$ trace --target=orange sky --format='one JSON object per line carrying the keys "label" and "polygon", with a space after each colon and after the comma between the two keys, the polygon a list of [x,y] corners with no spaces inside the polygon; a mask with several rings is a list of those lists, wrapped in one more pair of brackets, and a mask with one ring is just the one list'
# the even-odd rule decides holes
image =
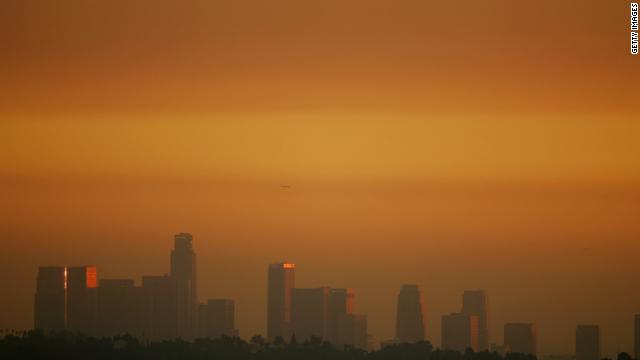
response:
{"label": "orange sky", "polygon": [[[236,297],[242,336],[264,331],[265,264],[286,258],[297,263],[300,285],[354,286],[359,310],[370,315],[370,331],[384,339],[392,336],[394,296],[404,281],[422,284],[428,308],[428,335],[439,345],[439,316],[457,309],[463,289],[486,287],[493,303],[493,342],[501,342],[501,327],[507,321],[536,321],[539,325],[541,353],[571,353],[573,326],[582,321],[602,324],[606,356],[620,350],[631,351],[631,315],[640,312],[640,292],[637,288],[640,199],[640,125],[637,114],[638,57],[630,56],[627,1],[491,1],[464,3],[445,1],[292,1],[113,1],[98,3],[75,0],[28,2],[15,0],[0,4],[0,197],[6,205],[0,211],[3,249],[0,253],[0,279],[16,289],[0,299],[0,327],[29,327],[36,265],[95,263],[101,276],[137,277],[166,271],[172,233],[193,231],[199,256],[201,295]],[[279,184],[293,184],[291,191],[281,191]]]}

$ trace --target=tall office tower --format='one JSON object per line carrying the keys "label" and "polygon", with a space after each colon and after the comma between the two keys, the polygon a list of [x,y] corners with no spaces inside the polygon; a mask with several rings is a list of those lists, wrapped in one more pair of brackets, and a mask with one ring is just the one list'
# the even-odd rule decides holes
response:
{"label": "tall office tower", "polygon": [[292,332],[298,340],[302,341],[312,336],[326,338],[326,332],[327,314],[329,291],[329,287],[320,287],[318,288],[296,288],[292,289],[291,298],[291,326]]}
{"label": "tall office tower", "polygon": [[598,325],[578,325],[576,329],[576,360],[600,360],[600,330]]}
{"label": "tall office tower", "polygon": [[98,283],[96,267],[92,266],[67,267],[67,328],[71,331],[94,335],[96,331],[97,315],[97,287]]}
{"label": "tall office tower", "polygon": [[504,344],[509,346],[511,352],[536,355],[537,339],[537,331],[535,324],[527,323],[509,323],[504,326]]}
{"label": "tall office tower", "polygon": [[170,275],[177,280],[177,285],[179,288],[179,306],[178,333],[180,337],[188,339],[193,337],[197,329],[197,308],[198,304],[197,299],[196,268],[196,256],[193,247],[192,240],[192,235],[187,233],[181,233],[174,236],[174,248],[171,252],[171,271]]}
{"label": "tall office tower", "polygon": [[238,336],[238,332],[235,328],[235,304],[234,300],[228,299],[211,299],[205,306],[201,305],[200,310],[204,312],[201,318],[204,322],[201,326],[201,330],[203,333],[203,337],[212,338],[218,338],[223,335],[228,336]]}
{"label": "tall office tower", "polygon": [[355,295],[352,289],[330,289],[328,297],[327,319],[326,340],[334,344],[345,344],[347,343],[345,338],[348,334],[344,332],[348,314],[353,314],[354,306],[354,299]]}
{"label": "tall office tower", "polygon": [[267,336],[270,341],[279,336],[289,341],[291,334],[291,294],[295,284],[295,264],[284,262],[269,265],[268,274],[267,325]]}
{"label": "tall office tower", "polygon": [[479,345],[479,317],[476,315],[472,315],[465,313],[452,313],[452,314],[442,316],[442,348],[462,352],[469,348],[470,348],[477,352]]}
{"label": "tall office tower", "polygon": [[39,267],[37,277],[37,287],[35,296],[34,317],[34,328],[49,331],[56,331],[65,329],[66,325],[66,267]]}
{"label": "tall office tower", "polygon": [[179,286],[179,282],[176,278],[165,275],[163,276],[144,276],[142,279],[142,286],[144,306],[145,311],[144,315],[144,337],[151,340],[167,340],[177,338],[181,336],[179,329],[180,319],[180,313],[179,309],[181,292],[183,289]]}
{"label": "tall office tower", "polygon": [[478,346],[477,350],[488,350],[490,345],[489,316],[488,301],[486,293],[484,290],[476,290],[472,291],[465,291],[463,295],[463,305],[462,312],[471,315],[478,316],[479,325]]}
{"label": "tall office tower", "polygon": [[634,336],[635,354],[635,358],[636,360],[640,359],[640,314],[636,314],[638,315],[635,315],[634,327],[635,331]]}
{"label": "tall office tower", "polygon": [[416,342],[425,340],[425,320],[423,300],[421,291],[417,285],[403,285],[398,296],[396,328],[396,338],[402,342]]}
{"label": "tall office tower", "polygon": [[144,318],[145,306],[141,288],[134,285],[134,280],[124,279],[101,279],[97,291],[97,310],[98,318],[97,335],[108,337],[127,333],[135,337],[140,338],[144,336]]}

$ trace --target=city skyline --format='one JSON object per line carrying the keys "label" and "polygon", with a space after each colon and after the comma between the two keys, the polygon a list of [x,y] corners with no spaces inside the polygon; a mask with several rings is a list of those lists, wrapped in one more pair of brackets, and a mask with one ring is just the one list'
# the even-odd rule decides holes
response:
{"label": "city skyline", "polygon": [[[0,2],[0,281],[7,289],[0,298],[0,328],[26,329],[38,322],[81,329],[100,322],[105,333],[133,326],[140,335],[176,306],[175,319],[155,328],[154,338],[177,334],[191,338],[197,333],[290,334],[292,306],[289,290],[329,288],[327,320],[306,319],[334,337],[361,342],[364,328],[382,341],[395,339],[401,286],[414,284],[423,292],[423,335],[438,347],[446,329],[454,346],[475,341],[474,317],[478,317],[478,347],[504,343],[506,323],[535,327],[538,356],[575,354],[578,325],[598,325],[601,357],[640,350],[640,340],[634,337],[634,314],[640,314],[640,261],[640,124],[637,107],[638,59],[628,49],[634,13],[627,0],[571,0],[458,2],[447,0],[112,0],[88,4],[86,0],[9,0]],[[74,312],[34,318],[34,308],[65,310],[70,303]],[[268,266],[289,261],[299,267],[270,277]],[[101,317],[85,317],[95,296]],[[70,286],[61,303],[60,280],[66,273]],[[211,326],[195,327],[199,308]],[[118,298],[130,299],[133,309],[116,302]],[[112,316],[123,311],[131,315],[127,321]],[[92,265],[97,269],[98,283],[91,283]]]}
{"label": "city skyline", "polygon": [[[192,339],[204,337],[241,336],[240,330],[235,327],[235,299],[209,299],[203,302],[195,302],[195,310],[191,313],[191,297],[197,287],[195,257],[192,234],[180,233],[175,235],[169,263],[171,275],[155,276],[142,276],[141,287],[136,287],[133,279],[100,279],[96,266],[40,266],[35,284],[34,319],[33,329],[52,331],[68,330],[95,336],[111,336],[124,333],[150,340],[167,340],[177,338]],[[267,274],[268,284],[265,296],[269,301],[265,312],[269,323],[264,333],[242,334],[247,340],[254,335],[264,336],[269,342],[279,337],[286,341],[293,340],[294,335],[300,342],[315,336],[339,346],[346,344],[369,350],[404,342],[413,343],[429,340],[425,319],[426,302],[420,287],[414,284],[403,284],[397,298],[395,338],[382,340],[367,330],[367,315],[355,315],[355,291],[350,288],[332,288],[325,286],[314,288],[295,287],[295,262],[269,263]],[[500,343],[489,338],[489,296],[484,289],[463,291],[461,312],[442,315],[442,333],[441,348],[463,352],[468,348],[478,351],[489,350],[501,353],[512,351],[527,354],[538,355],[538,331],[535,323],[504,323],[504,341]],[[601,356],[600,326],[596,325],[577,325],[575,332],[575,360],[599,360]],[[640,313],[634,316],[634,339],[639,337]]]}

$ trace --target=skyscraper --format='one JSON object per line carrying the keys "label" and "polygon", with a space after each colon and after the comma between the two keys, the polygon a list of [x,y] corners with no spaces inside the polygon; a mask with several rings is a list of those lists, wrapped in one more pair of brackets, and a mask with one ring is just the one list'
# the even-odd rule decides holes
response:
{"label": "skyscraper", "polygon": [[292,290],[295,285],[295,264],[284,262],[269,265],[268,274],[268,288],[267,311],[267,338],[272,341],[275,337],[280,336],[288,340],[291,335],[291,298]]}
{"label": "skyscraper", "polygon": [[640,314],[636,314],[638,315],[635,315],[634,328],[635,329],[634,334],[634,341],[635,355],[635,359],[640,359]]}
{"label": "skyscraper", "polygon": [[171,277],[175,278],[179,289],[178,302],[179,311],[178,326],[178,335],[184,338],[191,338],[195,335],[197,323],[197,303],[196,264],[196,256],[193,247],[192,240],[192,235],[187,233],[181,233],[174,236],[174,248],[171,252]]}
{"label": "skyscraper", "polygon": [[600,360],[600,330],[598,325],[578,325],[576,328],[576,360]]}
{"label": "skyscraper", "polygon": [[537,345],[537,332],[535,324],[527,323],[509,323],[504,326],[504,344],[509,346],[511,352],[536,355]]}
{"label": "skyscraper", "polygon": [[463,352],[468,348],[478,351],[479,337],[479,317],[476,315],[471,315],[467,313],[452,313],[452,314],[442,316],[442,348],[445,349]]}
{"label": "skyscraper", "polygon": [[49,266],[47,267],[40,267],[38,270],[34,309],[34,328],[49,331],[63,330],[66,326],[66,267],[55,267]]}
{"label": "skyscraper", "polygon": [[472,291],[465,291],[463,295],[463,303],[462,312],[470,315],[474,315],[478,317],[478,346],[477,350],[485,350],[489,349],[490,342],[489,319],[488,299],[485,290],[474,290]]}
{"label": "skyscraper", "polygon": [[346,344],[347,342],[346,337],[350,331],[346,327],[347,315],[353,314],[354,308],[354,301],[355,295],[352,289],[330,289],[328,299],[327,320],[326,339],[333,344]]}
{"label": "skyscraper", "polygon": [[180,337],[179,328],[180,323],[179,319],[181,315],[179,310],[180,298],[183,289],[178,286],[179,282],[176,278],[165,275],[163,276],[143,276],[142,281],[142,286],[144,306],[144,337],[153,340],[163,340],[174,339]]}
{"label": "skyscraper", "polygon": [[343,344],[353,346],[362,349],[367,349],[368,341],[368,330],[367,315],[347,314],[342,324],[341,335],[341,340],[339,344]]}
{"label": "skyscraper", "polygon": [[312,336],[326,338],[327,313],[329,292],[329,287],[320,287],[318,288],[296,288],[292,289],[291,302],[291,324],[292,332],[298,340],[305,340]]}
{"label": "skyscraper", "polygon": [[213,338],[218,338],[223,335],[230,336],[237,336],[239,332],[235,328],[235,304],[234,300],[228,299],[211,299],[205,306],[201,306],[200,310],[206,312],[202,318],[204,322],[201,326],[204,333],[204,337]]}
{"label": "skyscraper", "polygon": [[399,341],[406,342],[416,342],[425,340],[425,323],[423,299],[421,291],[417,285],[403,285],[398,296],[396,328],[396,337]]}
{"label": "skyscraper", "polygon": [[72,331],[81,332],[87,334],[95,334],[97,323],[97,287],[98,283],[96,267],[92,266],[67,267],[67,328]]}
{"label": "skyscraper", "polygon": [[144,336],[144,315],[145,311],[144,300],[142,294],[142,288],[134,286],[134,280],[124,279],[100,279],[98,290],[98,307],[97,305],[98,321],[97,334],[100,336],[113,336],[127,333],[139,338]]}

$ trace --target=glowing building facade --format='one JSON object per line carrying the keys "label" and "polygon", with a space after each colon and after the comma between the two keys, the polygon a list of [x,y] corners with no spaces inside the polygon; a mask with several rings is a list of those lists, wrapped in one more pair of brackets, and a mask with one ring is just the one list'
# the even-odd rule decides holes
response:
{"label": "glowing building facade", "polygon": [[462,313],[465,313],[469,315],[474,315],[478,317],[478,347],[474,350],[488,350],[490,346],[489,314],[489,308],[487,295],[484,290],[474,290],[472,291],[465,291],[463,295],[463,304]]}
{"label": "glowing building facade", "polygon": [[291,335],[291,312],[292,290],[295,286],[295,264],[286,262],[280,263],[270,264],[268,270],[268,287],[267,310],[267,336],[270,341],[278,337],[288,340]]}
{"label": "glowing building facade", "polygon": [[92,335],[96,333],[97,323],[97,294],[98,280],[96,267],[92,266],[67,267],[67,329],[76,332],[80,332]]}
{"label": "glowing building facade", "polygon": [[347,323],[347,316],[353,314],[354,308],[354,303],[355,295],[353,289],[330,289],[328,297],[326,335],[326,340],[334,344],[344,344],[348,343],[346,338],[348,330]]}
{"label": "glowing building facade", "polygon": [[96,334],[97,318],[97,269],[93,266],[81,266],[75,267],[53,266],[51,267],[40,267],[38,271],[34,311],[34,327],[43,330],[61,330],[66,329],[91,335]]}

